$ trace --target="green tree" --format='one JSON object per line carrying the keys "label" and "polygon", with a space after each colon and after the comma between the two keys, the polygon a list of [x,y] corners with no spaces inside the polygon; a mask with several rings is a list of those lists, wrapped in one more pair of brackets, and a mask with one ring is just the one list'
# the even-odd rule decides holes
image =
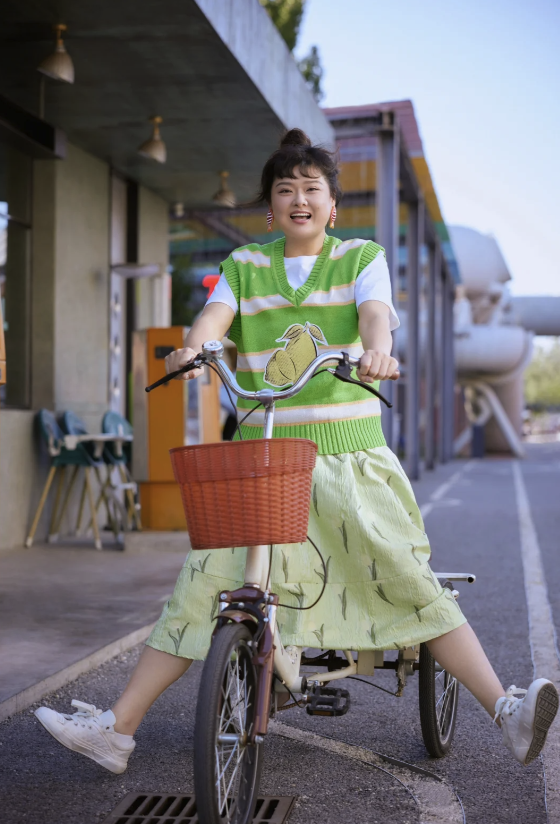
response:
{"label": "green tree", "polygon": [[321,101],[324,96],[321,86],[323,71],[317,46],[312,46],[308,55],[298,62],[298,66],[317,103]]}
{"label": "green tree", "polygon": [[[304,12],[305,0],[260,0],[261,4],[267,11],[291,52],[295,49]],[[323,71],[317,46],[312,46],[308,55],[299,60],[297,64],[316,101],[319,102],[324,96],[321,86]]]}
{"label": "green tree", "polygon": [[549,407],[560,407],[560,338],[556,338],[549,350],[537,345],[531,362],[524,374],[525,392],[526,399],[528,404],[544,408]]}
{"label": "green tree", "polygon": [[291,51],[295,48],[303,15],[305,0],[260,0],[261,4],[266,9],[275,25]]}

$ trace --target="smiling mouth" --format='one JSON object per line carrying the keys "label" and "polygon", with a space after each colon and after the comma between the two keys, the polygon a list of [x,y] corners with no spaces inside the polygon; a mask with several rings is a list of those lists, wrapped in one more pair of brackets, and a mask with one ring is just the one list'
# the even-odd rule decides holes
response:
{"label": "smiling mouth", "polygon": [[290,215],[290,219],[295,220],[304,220],[302,219],[308,220],[311,218],[311,214],[306,212],[299,212],[297,213],[293,213]]}

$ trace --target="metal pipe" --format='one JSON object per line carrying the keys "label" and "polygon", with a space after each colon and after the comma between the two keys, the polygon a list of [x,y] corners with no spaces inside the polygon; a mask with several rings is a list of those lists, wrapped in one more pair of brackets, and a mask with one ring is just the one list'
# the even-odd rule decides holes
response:
{"label": "metal pipe", "polygon": [[293,692],[301,692],[302,682],[302,677],[300,674],[300,662],[302,649],[298,647],[291,647],[294,652],[293,656],[289,654],[288,650],[284,648],[277,625],[274,628],[274,643],[275,647],[274,664],[275,671],[282,683],[286,685]]}
{"label": "metal pipe", "polygon": [[439,579],[443,579],[451,581],[465,581],[473,584],[476,580],[476,575],[469,573],[456,573],[434,572],[435,577]]}
{"label": "metal pipe", "polygon": [[445,441],[445,453],[447,461],[453,460],[453,445],[455,426],[455,395],[456,373],[454,351],[454,316],[455,284],[449,272],[447,274],[447,299],[448,303],[447,310],[447,332],[448,336],[446,352],[447,356],[447,377],[448,405],[449,413],[446,420]]}
{"label": "metal pipe", "polygon": [[453,456],[454,408],[454,387],[455,379],[454,356],[453,321],[454,286],[448,273],[444,268],[442,280],[442,374],[441,411],[441,458],[443,463],[448,462]]}
{"label": "metal pipe", "polygon": [[247,586],[257,587],[264,591],[267,582],[269,558],[269,548],[266,544],[247,548],[247,554],[244,583]]}
{"label": "metal pipe", "polygon": [[408,477],[413,481],[420,477],[419,417],[419,371],[420,367],[419,350],[419,293],[421,241],[423,237],[423,200],[408,203],[407,248],[407,338],[406,351],[405,422],[406,464]]}
{"label": "metal pipe", "polygon": [[444,346],[444,323],[443,319],[444,313],[444,280],[443,263],[440,255],[439,261],[439,265],[436,270],[436,278],[435,282],[436,292],[436,360],[435,364],[436,378],[436,403],[437,409],[436,413],[437,417],[436,440],[436,459],[438,463],[444,463],[443,410],[444,386],[444,360],[443,356]]}
{"label": "metal pipe", "polygon": [[264,430],[263,437],[266,439],[271,439],[273,436],[273,431],[274,411],[275,407],[273,403],[265,405],[265,413]]}
{"label": "metal pipe", "polygon": [[[395,125],[394,112],[383,112],[381,124],[377,133],[376,190],[377,222],[375,236],[378,243],[384,247],[391,280],[393,298],[397,311],[398,279],[399,205],[399,133]],[[396,430],[393,411],[385,407],[382,411],[382,426],[386,441],[390,448],[394,449]],[[390,381],[386,389],[387,400],[393,404],[396,396],[395,388]]]}
{"label": "metal pipe", "polygon": [[425,370],[426,392],[426,422],[424,447],[425,451],[425,465],[428,470],[434,469],[436,461],[435,427],[436,363],[436,283],[440,266],[440,249],[438,244],[430,244],[429,249],[429,256],[427,290],[427,336]]}

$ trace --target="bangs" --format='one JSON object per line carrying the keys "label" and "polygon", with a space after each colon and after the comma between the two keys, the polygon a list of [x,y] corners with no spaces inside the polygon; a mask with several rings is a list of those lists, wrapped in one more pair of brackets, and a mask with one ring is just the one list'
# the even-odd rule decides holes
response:
{"label": "bangs", "polygon": [[316,163],[312,163],[308,157],[304,156],[296,157],[305,153],[299,152],[290,152],[292,156],[275,158],[271,165],[272,183],[276,180],[288,178],[296,180],[295,169],[298,168],[302,176],[309,178],[320,177],[323,173]]}

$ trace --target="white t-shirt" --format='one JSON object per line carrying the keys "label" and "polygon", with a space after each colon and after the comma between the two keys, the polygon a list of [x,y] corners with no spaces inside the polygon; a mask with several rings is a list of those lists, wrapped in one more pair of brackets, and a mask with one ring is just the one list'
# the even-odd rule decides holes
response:
{"label": "white t-shirt", "polygon": [[[377,300],[387,305],[390,310],[390,330],[392,331],[400,326],[400,322],[396,313],[392,300],[391,282],[388,268],[384,254],[379,253],[372,262],[365,267],[356,279],[354,296],[357,308],[366,300]],[[291,287],[295,290],[304,285],[312,270],[318,256],[300,256],[291,258],[284,258],[284,262],[287,278]],[[212,294],[207,303],[219,302],[227,305],[237,314],[238,304],[224,274],[222,274]]]}

